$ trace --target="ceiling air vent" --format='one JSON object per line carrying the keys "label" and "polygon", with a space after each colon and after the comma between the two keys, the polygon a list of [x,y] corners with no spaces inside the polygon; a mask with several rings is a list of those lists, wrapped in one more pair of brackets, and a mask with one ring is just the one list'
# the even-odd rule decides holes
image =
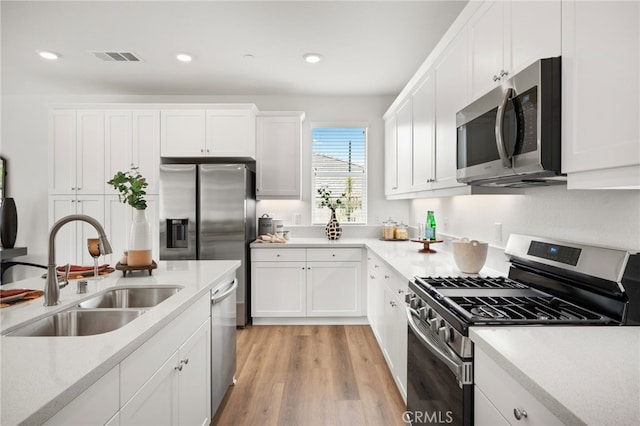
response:
{"label": "ceiling air vent", "polygon": [[96,57],[104,61],[110,61],[131,62],[137,62],[142,60],[132,52],[117,52],[107,51],[105,52],[92,52]]}

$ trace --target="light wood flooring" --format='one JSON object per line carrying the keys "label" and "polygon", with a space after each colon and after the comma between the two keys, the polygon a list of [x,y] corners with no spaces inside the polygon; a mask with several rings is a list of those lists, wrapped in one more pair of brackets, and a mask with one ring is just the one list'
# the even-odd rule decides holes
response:
{"label": "light wood flooring", "polygon": [[403,425],[402,414],[405,410],[403,401],[398,391],[375,338],[369,326],[252,326],[238,331],[237,350],[237,384],[231,387],[211,425],[249,426],[286,425],[304,426],[357,425]]}

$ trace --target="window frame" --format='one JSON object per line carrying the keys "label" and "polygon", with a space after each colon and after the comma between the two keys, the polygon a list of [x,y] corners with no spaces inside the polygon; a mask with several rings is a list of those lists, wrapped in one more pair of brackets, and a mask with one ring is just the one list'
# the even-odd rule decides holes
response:
{"label": "window frame", "polygon": [[[313,165],[313,158],[314,154],[313,145],[313,135],[314,129],[331,128],[354,129],[359,128],[363,129],[365,133],[364,144],[365,151],[363,184],[364,194],[362,202],[364,214],[361,221],[357,222],[339,222],[343,226],[364,226],[368,225],[368,199],[369,195],[368,182],[369,133],[369,122],[313,122],[309,123],[310,153],[310,198],[310,219],[311,225],[326,225],[326,221],[319,221],[314,216],[314,211],[317,207],[316,188],[316,174]],[[337,172],[325,172],[327,176],[333,175],[346,177],[347,173]],[[329,208],[322,208],[327,210]]]}

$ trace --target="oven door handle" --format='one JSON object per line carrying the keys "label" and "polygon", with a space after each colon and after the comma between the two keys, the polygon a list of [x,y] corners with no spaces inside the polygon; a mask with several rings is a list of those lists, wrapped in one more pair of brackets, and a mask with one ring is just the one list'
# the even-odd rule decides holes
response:
{"label": "oven door handle", "polygon": [[512,160],[507,151],[504,140],[503,129],[502,130],[504,119],[505,111],[507,104],[514,93],[514,89],[510,88],[505,91],[504,96],[498,109],[497,114],[495,128],[496,145],[500,159],[504,168],[513,168]]}
{"label": "oven door handle", "polygon": [[431,352],[451,370],[455,375],[459,382],[464,382],[463,377],[464,362],[462,360],[458,360],[449,354],[446,353],[434,343],[433,343],[431,338],[420,331],[414,321],[414,317],[419,317],[417,311],[407,306],[406,309],[409,327],[416,336],[427,349]]}

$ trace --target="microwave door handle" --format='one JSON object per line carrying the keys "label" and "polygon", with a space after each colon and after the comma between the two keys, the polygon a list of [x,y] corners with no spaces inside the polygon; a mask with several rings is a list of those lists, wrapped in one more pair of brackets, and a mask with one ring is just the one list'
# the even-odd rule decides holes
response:
{"label": "microwave door handle", "polygon": [[509,100],[513,93],[513,89],[510,88],[505,91],[501,104],[498,108],[495,127],[496,144],[499,155],[504,168],[512,168],[512,161],[507,151],[504,140],[502,128],[503,126],[505,112],[507,104]]}

